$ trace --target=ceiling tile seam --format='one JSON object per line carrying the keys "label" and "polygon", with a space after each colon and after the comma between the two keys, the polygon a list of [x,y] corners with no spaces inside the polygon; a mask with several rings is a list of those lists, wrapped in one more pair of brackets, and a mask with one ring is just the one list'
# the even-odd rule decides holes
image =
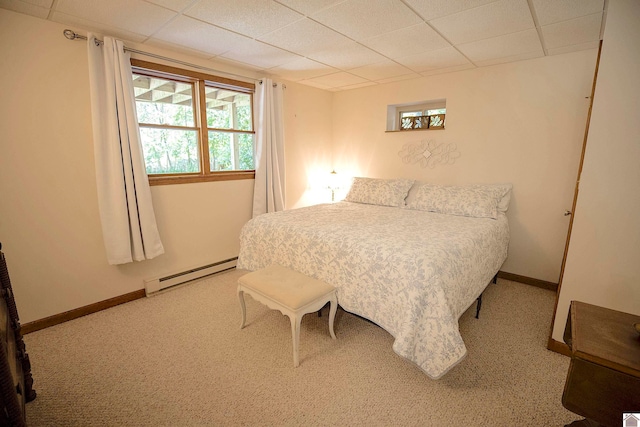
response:
{"label": "ceiling tile seam", "polygon": [[[378,54],[388,60],[398,65],[408,69],[415,73],[419,73],[419,72],[401,63],[379,51],[365,45],[357,40],[354,39],[347,35],[340,32],[335,29],[324,24],[310,17],[306,17],[316,23],[323,26],[328,29],[336,33],[341,35],[350,40],[361,46]],[[445,37],[437,30],[426,21],[417,12],[407,5],[407,7],[421,19],[438,34],[457,51],[474,66],[477,67],[468,57],[461,52]],[[367,39],[366,40],[377,37],[383,36],[391,33],[398,30],[392,30],[375,36]],[[349,72],[347,71],[355,68],[353,68],[349,69],[341,69],[342,71]],[[314,59],[306,57],[306,58],[314,61],[319,62]],[[403,0],[400,1],[406,5]],[[372,81],[376,80],[369,80]]]}
{"label": "ceiling tile seam", "polygon": [[[191,2],[178,11],[171,9],[168,10],[170,10],[176,13],[180,13],[181,14],[188,9],[192,7],[201,0],[191,0]],[[151,0],[141,0],[152,5],[161,7],[166,8],[168,8],[156,3]]]}
{"label": "ceiling tile seam", "polygon": [[[252,40],[278,49],[298,56],[303,57],[302,55],[274,45],[272,45],[256,38],[247,35],[209,22],[200,19],[192,16],[186,15],[182,12],[175,12],[177,15],[142,42],[145,43],[151,39],[155,37],[155,35],[167,25],[174,20],[181,16],[194,20],[206,25],[211,26],[224,31],[229,32],[249,40]],[[227,50],[220,53],[220,54],[211,56],[209,59],[220,57],[234,50],[232,48]],[[193,4],[183,10],[187,10]],[[206,54],[211,54],[208,52],[202,52]],[[161,39],[158,40],[162,41]]]}
{"label": "ceiling tile seam", "polygon": [[[338,73],[339,72],[343,72],[343,70],[341,70],[335,67],[331,67],[333,70],[325,74],[323,74],[307,78],[303,78],[298,81],[303,81],[310,80],[322,77],[325,77],[329,75]],[[276,68],[280,67],[278,66],[264,70],[267,71],[271,71],[275,68]],[[282,64],[285,65],[287,64]],[[327,64],[322,64],[325,65]]]}
{"label": "ceiling tile seam", "polygon": [[49,9],[49,12],[47,16],[47,20],[51,20],[52,22],[53,15],[56,11],[59,0],[53,0],[53,1]]}
{"label": "ceiling tile seam", "polygon": [[[184,16],[183,12],[189,9],[199,2],[199,0],[193,0],[179,11],[175,11],[162,6],[151,2],[147,0],[142,0],[146,3],[163,8],[169,10],[175,14],[175,16],[163,25],[150,35],[145,38],[141,43],[143,44],[153,38],[157,33],[163,29],[168,25],[179,17]],[[202,53],[208,53],[207,51]],[[60,0],[53,0],[58,1]]]}
{"label": "ceiling tile seam", "polygon": [[602,18],[600,31],[599,40],[603,40],[604,36],[605,26],[606,28],[606,22],[608,7],[609,0],[604,0],[602,15]]}
{"label": "ceiling tile seam", "polygon": [[569,22],[587,17],[597,15],[604,17],[604,12],[594,12],[596,13],[591,13],[578,16],[567,19],[562,20],[539,26],[542,28],[568,22]]}
{"label": "ceiling tile seam", "polygon": [[[435,32],[441,37],[453,48],[461,55],[471,64],[475,67],[478,67],[469,57],[459,50],[455,44],[453,43],[427,20],[404,0],[399,0],[404,4],[414,13],[419,17]],[[412,69],[413,72],[420,73],[417,71]],[[448,16],[454,14],[449,14]]]}
{"label": "ceiling tile seam", "polygon": [[528,5],[534,24],[540,42],[545,56],[548,56],[548,50],[543,34],[542,29],[537,16],[537,13],[533,4],[533,0],[527,0]]}
{"label": "ceiling tile seam", "polygon": [[[272,1],[293,11],[304,16],[305,17],[309,18],[311,17],[302,11],[298,10],[297,10],[290,6],[278,0],[272,0]],[[340,2],[339,2],[332,4],[331,4],[315,11],[312,13],[317,13],[335,6],[339,4],[344,3],[344,1]]]}
{"label": "ceiling tile seam", "polygon": [[[486,6],[493,3],[496,3],[503,0],[493,0],[493,1],[469,8],[464,9],[456,12],[450,13],[431,19],[431,21],[442,18],[455,15],[460,13],[464,13],[468,11]],[[410,5],[406,3],[406,0],[399,0],[403,3],[413,11],[421,18],[426,22],[429,21],[426,19],[420,14],[413,9]]]}
{"label": "ceiling tile seam", "polygon": [[[308,19],[324,27],[333,32],[342,36],[364,48],[373,52],[395,63],[400,66],[407,67],[402,64],[398,62],[384,54],[374,49],[369,47],[345,34],[316,20],[311,17],[305,15],[306,19]],[[302,55],[296,52],[290,51],[276,45],[273,45],[262,40],[254,39],[255,40],[265,44],[282,50],[319,63],[326,66],[345,72],[350,72],[348,71],[360,67],[348,68],[342,68],[327,64],[315,59],[308,56]],[[262,35],[259,37],[263,37],[268,35],[285,27],[281,27],[268,33]],[[376,37],[393,32],[394,30],[376,36]],[[298,20],[286,25],[287,26],[299,21]]]}
{"label": "ceiling tile seam", "polygon": [[[146,43],[149,39],[153,38],[156,34],[162,30],[171,23],[177,19],[181,16],[182,16],[182,12],[177,12],[170,9],[168,9],[164,8],[164,9],[169,10],[174,13],[174,16],[158,28],[151,34],[145,38],[142,42],[142,43]],[[163,6],[156,5],[156,6],[161,7]]]}

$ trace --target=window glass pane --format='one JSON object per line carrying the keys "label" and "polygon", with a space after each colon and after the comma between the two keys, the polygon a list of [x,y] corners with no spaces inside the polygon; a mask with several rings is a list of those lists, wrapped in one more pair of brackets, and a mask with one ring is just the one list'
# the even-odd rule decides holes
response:
{"label": "window glass pane", "polygon": [[254,135],[250,134],[238,134],[239,160],[239,170],[255,170],[254,155]]}
{"label": "window glass pane", "polygon": [[215,171],[238,170],[254,170],[254,161],[253,157],[254,149],[254,138],[252,134],[244,134],[229,132],[221,132],[209,131],[210,170]]}
{"label": "window glass pane", "polygon": [[215,132],[209,131],[210,170],[212,171],[233,170],[233,134],[228,132]]}
{"label": "window glass pane", "polygon": [[193,84],[133,74],[134,89],[138,119],[139,123],[194,127],[195,125],[193,110]]}
{"label": "window glass pane", "polygon": [[200,164],[197,131],[191,130],[161,129],[140,127],[140,132],[144,155],[147,173],[151,174],[196,173],[200,171]]}
{"label": "window glass pane", "polygon": [[207,124],[209,128],[229,129],[244,130],[248,131],[252,130],[251,103],[251,95],[207,86],[205,88],[207,119]]}
{"label": "window glass pane", "polygon": [[426,111],[426,115],[427,115],[446,114],[446,108],[441,108],[443,109],[436,109],[428,110]]}
{"label": "window glass pane", "polygon": [[401,112],[401,118],[408,117],[417,117],[422,115],[422,112],[420,111],[404,111],[406,112]]}

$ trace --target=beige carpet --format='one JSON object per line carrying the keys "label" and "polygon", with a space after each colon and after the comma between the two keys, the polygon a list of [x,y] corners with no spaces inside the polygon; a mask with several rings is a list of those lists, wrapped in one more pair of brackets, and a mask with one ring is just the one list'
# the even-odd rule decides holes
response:
{"label": "beige carpet", "polygon": [[475,304],[460,318],[460,329],[469,351],[466,359],[438,381],[431,380],[418,369],[392,351],[393,338],[380,327],[339,309],[336,319],[337,341],[329,338],[326,308],[321,319],[310,313],[302,321],[299,368],[293,368],[289,319],[247,297],[248,326],[239,330],[240,312],[236,294],[236,279],[244,272],[233,270],[148,298],[142,299],[27,335],[25,341],[31,358],[37,399],[27,405],[28,426],[248,426],[355,425],[392,426],[560,426],[580,418],[561,407],[561,397],[569,359],[545,349],[554,302],[554,293],[526,285],[500,280],[487,288],[479,321],[474,318]]}

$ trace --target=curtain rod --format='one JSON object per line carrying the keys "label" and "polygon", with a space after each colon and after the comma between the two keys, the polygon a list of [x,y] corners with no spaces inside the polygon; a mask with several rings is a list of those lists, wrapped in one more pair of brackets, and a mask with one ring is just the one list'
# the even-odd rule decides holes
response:
{"label": "curtain rod", "polygon": [[[225,72],[202,66],[155,54],[148,52],[142,51],[124,46],[124,51],[138,54],[179,64],[190,67],[212,72],[224,74],[245,79],[249,79],[251,78],[237,74]],[[70,40],[78,39],[87,41],[88,38],[75,32],[74,30],[66,29],[62,32],[66,38]],[[96,45],[101,45],[105,42],[96,38],[95,41]],[[262,84],[262,80],[256,80],[261,84]],[[254,78],[250,80],[256,81]],[[274,88],[276,85],[274,82]]]}

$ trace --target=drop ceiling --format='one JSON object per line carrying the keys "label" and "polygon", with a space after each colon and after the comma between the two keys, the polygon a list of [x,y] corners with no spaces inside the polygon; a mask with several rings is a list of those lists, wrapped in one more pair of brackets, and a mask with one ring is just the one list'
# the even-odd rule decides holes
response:
{"label": "drop ceiling", "polygon": [[603,32],[606,15],[606,0],[111,0],[0,0],[0,7],[67,25],[80,34],[91,31],[129,41],[186,53],[212,61],[212,69],[218,62],[231,63],[237,67],[328,90],[336,91],[509,62],[596,48]]}

